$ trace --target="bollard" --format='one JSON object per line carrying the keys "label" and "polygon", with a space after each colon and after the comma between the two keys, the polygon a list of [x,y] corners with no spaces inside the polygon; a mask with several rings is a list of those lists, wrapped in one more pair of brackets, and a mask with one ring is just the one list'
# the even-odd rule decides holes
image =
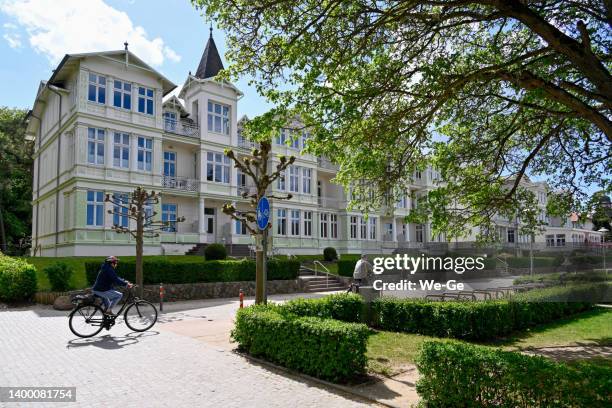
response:
{"label": "bollard", "polygon": [[244,293],[242,289],[240,289],[239,296],[240,302],[240,306],[238,307],[243,308],[244,298]]}
{"label": "bollard", "polygon": [[160,311],[163,311],[163,305],[164,291],[165,291],[162,283],[161,282],[159,288],[160,306]]}

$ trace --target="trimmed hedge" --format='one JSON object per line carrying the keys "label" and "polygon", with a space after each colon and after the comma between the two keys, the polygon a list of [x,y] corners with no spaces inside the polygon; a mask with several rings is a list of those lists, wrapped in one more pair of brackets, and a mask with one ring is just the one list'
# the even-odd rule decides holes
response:
{"label": "trimmed hedge", "polygon": [[32,298],[37,288],[36,270],[34,266],[19,258],[14,258],[0,254],[0,301],[5,301],[9,302],[27,300]]}
{"label": "trimmed hedge", "polygon": [[543,357],[526,355],[457,342],[426,342],[422,347],[420,355],[417,360],[417,365],[420,375],[416,387],[424,405],[431,407],[575,407],[588,407],[592,408],[612,406],[612,368],[595,366],[584,363],[573,366],[554,362]]}
{"label": "trimmed hedge", "polygon": [[283,311],[276,305],[262,305],[240,309],[236,316],[235,326],[231,334],[232,338],[239,343],[240,348],[252,355],[313,376],[327,380],[341,382],[365,372],[366,362],[367,339],[370,331],[365,324],[341,322],[337,320],[314,317],[300,317]]}
{"label": "trimmed hedge", "polygon": [[[255,262],[251,260],[237,260],[173,262],[165,260],[148,261],[145,259],[143,263],[144,277],[144,284],[157,284],[162,283],[172,284],[208,282],[255,281]],[[286,280],[297,279],[299,272],[300,263],[296,260],[268,260],[267,280]],[[135,261],[120,261],[117,272],[120,276],[131,281],[135,280]],[[90,285],[94,283],[101,264],[96,262],[86,262],[85,266],[86,270],[87,280]]]}
{"label": "trimmed hedge", "polygon": [[74,272],[71,266],[64,262],[56,262],[44,268],[43,271],[47,276],[49,280],[51,288],[54,291],[63,292],[71,289],[70,280]]}
{"label": "trimmed hedge", "polygon": [[332,247],[325,247],[323,253],[323,257],[325,261],[331,262],[338,259],[338,255],[336,249]]}
{"label": "trimmed hedge", "polygon": [[572,282],[599,282],[612,281],[612,274],[607,275],[603,272],[582,272],[580,273],[562,273],[542,274],[538,274],[530,276],[521,276],[513,281],[514,284],[536,283],[547,282],[555,283]]}
{"label": "trimmed hedge", "polygon": [[226,248],[223,244],[215,243],[211,243],[205,247],[204,253],[205,259],[209,261],[216,260],[223,260],[227,258],[227,252]]}
{"label": "trimmed hedge", "polygon": [[337,261],[337,267],[338,273],[340,276],[351,277],[353,276],[354,269],[357,262],[357,259],[346,259],[343,257]]}
{"label": "trimmed hedge", "polygon": [[300,298],[292,300],[283,304],[280,308],[285,311],[298,316],[308,316],[334,319],[349,322],[363,322],[365,304],[362,297],[356,294],[348,293],[341,293],[339,294],[333,294],[322,298],[314,299],[306,299]]}
{"label": "trimmed hedge", "polygon": [[588,284],[569,287],[557,287],[527,292],[515,296],[509,300],[496,300],[473,302],[437,302],[418,299],[402,299],[383,297],[372,303],[375,317],[372,323],[383,330],[474,340],[485,340],[508,334],[513,331],[548,322],[590,309],[595,301],[604,297],[610,286],[606,284]]}

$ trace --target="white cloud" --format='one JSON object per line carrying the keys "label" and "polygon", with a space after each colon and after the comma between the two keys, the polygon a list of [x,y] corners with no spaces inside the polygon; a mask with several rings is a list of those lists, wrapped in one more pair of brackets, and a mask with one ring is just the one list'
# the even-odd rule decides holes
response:
{"label": "white cloud", "polygon": [[[0,11],[14,18],[17,24],[25,29],[30,45],[38,52],[45,55],[52,64],[57,64],[66,53],[72,53],[102,51],[121,49],[124,42],[128,40],[130,50],[150,64],[160,66],[166,59],[176,62],[181,58],[176,52],[166,45],[160,37],[150,39],[143,27],[134,25],[128,15],[108,5],[102,0],[0,0]],[[5,39],[11,43],[5,34]]]}
{"label": "white cloud", "polygon": [[20,39],[20,34],[16,33],[4,33],[3,37],[8,43],[10,47],[14,49],[19,48],[22,46],[21,37]]}

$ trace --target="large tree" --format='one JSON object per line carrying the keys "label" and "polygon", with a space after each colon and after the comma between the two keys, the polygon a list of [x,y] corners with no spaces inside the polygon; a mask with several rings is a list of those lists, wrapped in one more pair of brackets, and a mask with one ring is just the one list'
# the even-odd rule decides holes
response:
{"label": "large tree", "polygon": [[19,109],[0,107],[0,251],[11,254],[20,255],[28,248],[31,234],[32,165],[33,141],[25,139],[25,119],[27,111]]}
{"label": "large tree", "polygon": [[[612,84],[610,47],[612,43],[612,3],[608,0],[558,0],[554,1],[482,0],[426,1],[308,0],[192,0],[227,34],[229,68],[223,73],[228,78],[250,76],[260,93],[283,109],[299,114],[317,132],[309,147],[313,153],[327,155],[341,166],[336,180],[352,188],[363,210],[381,205],[399,186],[410,181],[414,171],[435,165],[444,181],[422,204],[435,229],[453,235],[464,233],[466,224],[490,227],[495,213],[513,217],[534,206],[535,198],[520,183],[527,176],[548,180],[556,193],[550,209],[565,213],[595,185],[609,193],[612,168]],[[359,194],[372,187],[376,186],[376,194]]]}

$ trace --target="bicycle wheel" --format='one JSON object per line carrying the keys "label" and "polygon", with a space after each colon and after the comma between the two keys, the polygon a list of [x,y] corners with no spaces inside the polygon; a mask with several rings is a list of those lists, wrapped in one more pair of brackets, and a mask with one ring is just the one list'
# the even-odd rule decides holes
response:
{"label": "bicycle wheel", "polygon": [[85,338],[94,336],[102,330],[104,318],[102,309],[96,305],[81,305],[71,312],[69,316],[69,326],[72,333],[79,337]]}
{"label": "bicycle wheel", "polygon": [[145,331],[151,328],[156,323],[157,317],[157,310],[153,304],[144,300],[138,300],[130,305],[126,310],[124,314],[124,319],[126,324],[131,330],[139,332]]}

